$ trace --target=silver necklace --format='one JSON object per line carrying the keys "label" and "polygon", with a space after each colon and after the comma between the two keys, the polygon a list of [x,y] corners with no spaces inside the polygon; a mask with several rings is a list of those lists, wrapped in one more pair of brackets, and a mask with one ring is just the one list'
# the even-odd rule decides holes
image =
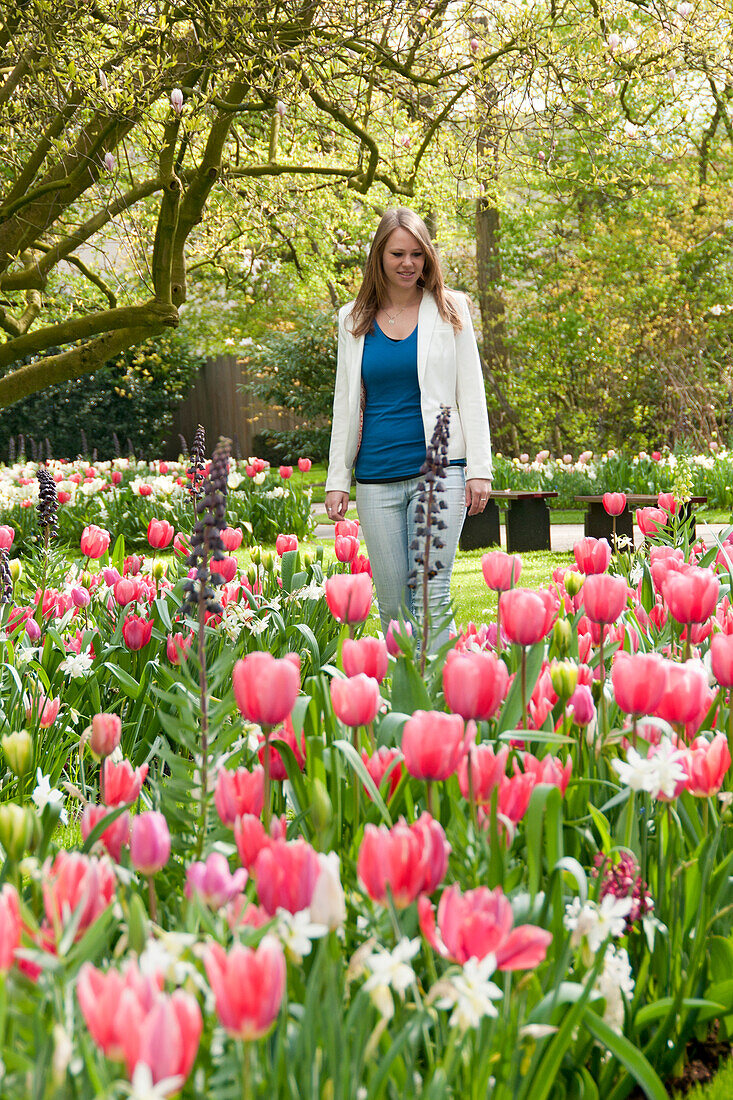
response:
{"label": "silver necklace", "polygon": [[394,326],[397,318],[408,308],[410,304],[414,304],[415,303],[410,303],[403,307],[392,317],[389,313],[385,306],[383,307],[384,311],[387,316],[389,325]]}

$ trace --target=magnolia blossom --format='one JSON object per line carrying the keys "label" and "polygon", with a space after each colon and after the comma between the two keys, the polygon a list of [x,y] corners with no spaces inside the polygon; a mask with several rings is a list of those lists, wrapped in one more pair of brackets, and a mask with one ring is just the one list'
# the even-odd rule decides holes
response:
{"label": "magnolia blossom", "polygon": [[485,1016],[496,1017],[499,1013],[492,1001],[502,998],[502,990],[490,979],[496,967],[496,957],[492,954],[487,954],[481,961],[473,957],[469,958],[459,972],[437,984],[442,996],[435,1003],[438,1008],[454,1008],[450,1021],[451,1027],[456,1027],[462,1032],[478,1027]]}
{"label": "magnolia blossom", "polygon": [[420,939],[409,940],[403,937],[392,951],[379,947],[363,960],[365,966],[371,973],[364,986],[369,993],[380,1014],[386,1019],[390,1019],[394,1014],[394,1007],[391,990],[395,991],[400,997],[415,980],[415,974],[410,962],[420,949]]}
{"label": "magnolia blossom", "polygon": [[687,780],[687,773],[683,765],[686,753],[675,748],[668,737],[664,737],[654,751],[646,757],[642,757],[635,749],[630,747],[626,754],[626,762],[616,759],[612,760],[612,766],[619,776],[621,782],[633,791],[646,791],[654,798],[663,797],[669,799],[676,797],[680,787]]}
{"label": "magnolia blossom", "polygon": [[616,938],[624,934],[627,917],[632,907],[633,901],[631,897],[619,898],[609,894],[604,897],[599,904],[592,901],[581,902],[579,898],[575,898],[565,909],[564,925],[571,933],[571,947],[578,947],[585,941],[591,952],[595,954],[609,936]]}

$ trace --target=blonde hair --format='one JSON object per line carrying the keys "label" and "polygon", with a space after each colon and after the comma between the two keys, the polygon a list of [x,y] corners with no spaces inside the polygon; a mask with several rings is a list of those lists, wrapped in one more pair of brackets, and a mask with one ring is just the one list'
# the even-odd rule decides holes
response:
{"label": "blonde hair", "polygon": [[410,233],[421,245],[424,255],[424,268],[418,283],[434,295],[440,316],[452,325],[456,332],[463,327],[457,306],[450,296],[445,285],[438,255],[425,223],[414,211],[403,206],[386,210],[378,225],[365,266],[363,280],[352,308],[350,330],[357,338],[372,330],[377,312],[387,302],[389,295],[382,260],[387,241],[394,230],[401,228]]}

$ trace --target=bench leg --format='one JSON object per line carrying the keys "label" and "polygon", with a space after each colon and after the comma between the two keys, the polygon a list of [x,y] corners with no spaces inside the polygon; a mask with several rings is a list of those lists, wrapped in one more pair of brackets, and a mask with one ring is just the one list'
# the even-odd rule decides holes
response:
{"label": "bench leg", "polygon": [[521,498],[510,501],[506,521],[507,550],[512,553],[535,550],[550,550],[550,516],[548,508],[543,498]]}
{"label": "bench leg", "polygon": [[466,515],[458,547],[463,551],[488,548],[492,546],[500,546],[500,518],[499,509],[495,501],[490,498],[483,512],[472,516]]}
{"label": "bench leg", "polygon": [[[584,533],[586,537],[592,537],[597,539],[606,538],[612,546],[613,524],[613,518],[605,511],[602,502],[590,502],[584,521]],[[616,517],[616,530],[617,536],[626,536],[633,542],[633,533],[634,519],[630,510],[627,506],[622,513]]]}

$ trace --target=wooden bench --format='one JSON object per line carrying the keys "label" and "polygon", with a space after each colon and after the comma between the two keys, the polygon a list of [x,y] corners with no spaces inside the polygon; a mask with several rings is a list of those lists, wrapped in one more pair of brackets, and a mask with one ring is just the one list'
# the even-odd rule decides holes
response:
{"label": "wooden bench", "polygon": [[492,490],[485,511],[473,516],[466,516],[459,544],[461,550],[482,549],[500,545],[500,519],[499,502],[507,503],[506,526],[506,537],[507,551],[512,553],[536,550],[550,550],[550,516],[547,499],[559,496],[556,491],[532,491]]}
{"label": "wooden bench", "polygon": [[[586,537],[605,538],[611,541],[613,532],[613,517],[608,514],[603,505],[603,495],[578,495],[573,499],[586,508],[584,520],[584,532]],[[658,496],[649,494],[626,494],[626,506],[623,512],[616,517],[616,537],[627,536],[633,544],[634,534],[634,512],[637,507],[657,507]],[[682,506],[682,516],[691,514],[693,506],[707,503],[707,496],[695,496]],[[694,538],[694,518],[692,532]]]}

